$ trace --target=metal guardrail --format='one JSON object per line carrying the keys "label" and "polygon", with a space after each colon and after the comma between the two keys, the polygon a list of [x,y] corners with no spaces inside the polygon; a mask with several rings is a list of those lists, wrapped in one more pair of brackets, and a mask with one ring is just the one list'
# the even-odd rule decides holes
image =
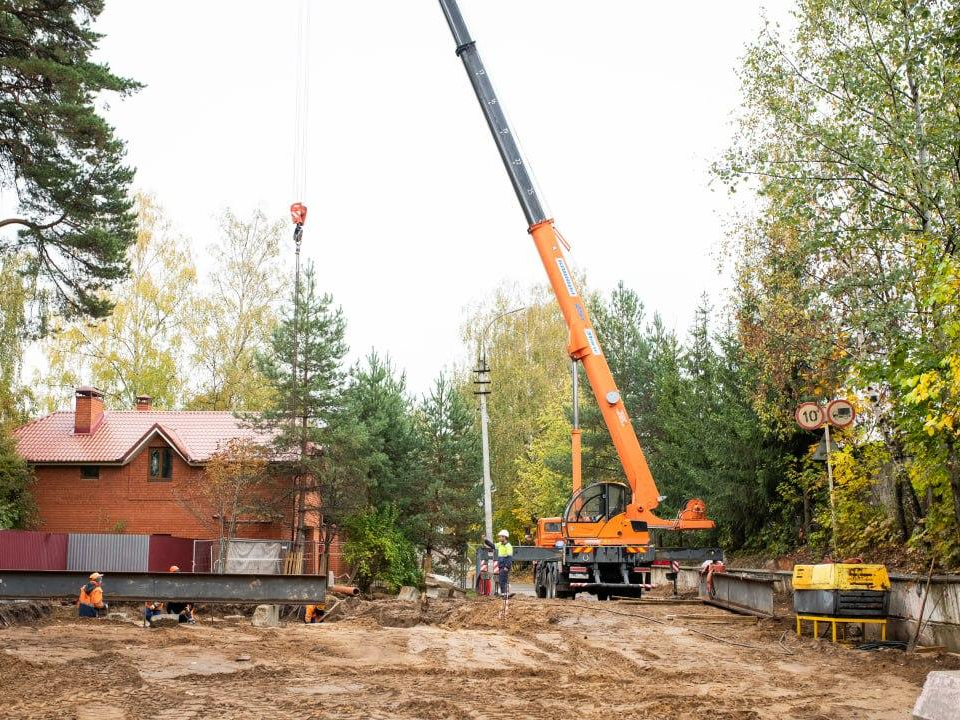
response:
{"label": "metal guardrail", "polygon": [[[322,576],[179,573],[133,573],[117,572],[106,575],[103,587],[107,602],[126,601],[187,601],[199,603],[260,604],[306,603],[324,600],[326,589],[326,578]],[[63,571],[0,570],[0,600],[39,600],[76,599],[81,586],[89,580],[86,573]]]}
{"label": "metal guardrail", "polygon": [[727,573],[717,573],[712,576],[712,591],[707,591],[706,578],[701,575],[699,595],[704,602],[735,611],[767,617],[774,617],[774,588],[775,580],[752,577]]}

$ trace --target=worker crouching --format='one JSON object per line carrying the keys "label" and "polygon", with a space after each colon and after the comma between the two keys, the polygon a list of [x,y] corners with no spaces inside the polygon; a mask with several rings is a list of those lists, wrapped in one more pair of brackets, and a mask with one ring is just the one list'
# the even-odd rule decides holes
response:
{"label": "worker crouching", "polygon": [[78,613],[79,617],[88,617],[95,618],[104,614],[109,607],[103,598],[102,580],[104,576],[98,572],[94,572],[89,575],[89,581],[80,588],[78,603]]}
{"label": "worker crouching", "polygon": [[305,606],[304,622],[308,624],[318,623],[321,622],[325,612],[325,605],[321,604],[311,604]]}
{"label": "worker crouching", "polygon": [[[178,623],[194,623],[193,611],[194,607],[193,603],[185,602],[167,602],[165,605],[166,613],[173,615],[178,615]],[[174,565],[169,568],[169,573],[175,573],[179,572],[179,567]]]}

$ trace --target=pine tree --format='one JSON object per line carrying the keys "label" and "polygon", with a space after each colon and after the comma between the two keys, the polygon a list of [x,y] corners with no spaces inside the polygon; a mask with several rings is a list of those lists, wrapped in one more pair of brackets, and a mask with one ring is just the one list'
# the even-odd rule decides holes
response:
{"label": "pine tree", "polygon": [[30,250],[34,273],[41,275],[52,290],[52,304],[65,315],[105,316],[110,310],[110,302],[101,292],[126,274],[126,249],[135,241],[135,222],[129,190],[134,171],[123,164],[124,145],[97,111],[96,104],[104,91],[126,95],[140,88],[136,82],[113,74],[106,65],[90,60],[101,36],[90,28],[103,9],[103,0],[65,0],[58,2],[31,2],[0,2],[0,142],[0,188],[18,198],[18,216],[0,219],[0,227],[15,226],[21,229],[16,237],[0,239],[0,254]]}
{"label": "pine tree", "polygon": [[463,557],[468,541],[475,537],[481,521],[480,503],[481,471],[480,441],[474,423],[474,414],[470,404],[458,393],[448,377],[441,375],[428,395],[423,398],[417,414],[417,427],[421,442],[419,472],[416,488],[419,502],[416,506],[417,539],[428,560],[434,551],[442,552],[451,560]]}
{"label": "pine tree", "polygon": [[365,506],[369,447],[365,429],[346,400],[343,362],[348,349],[345,339],[346,323],[341,308],[334,306],[332,296],[318,291],[314,266],[308,262],[299,289],[299,300],[292,298],[272,336],[270,352],[259,357],[261,371],[276,389],[277,407],[262,414],[261,422],[275,432],[274,448],[293,478],[291,493],[296,510],[295,531],[301,538],[307,513],[322,513],[325,553],[329,555],[330,544],[339,526],[345,519]]}
{"label": "pine tree", "polygon": [[352,407],[352,414],[365,427],[368,438],[368,483],[370,504],[379,511],[392,506],[396,511],[396,519],[401,529],[410,530],[411,518],[420,499],[411,491],[418,471],[418,442],[413,419],[413,404],[407,394],[405,375],[396,371],[389,357],[383,357],[371,350],[363,363],[357,363],[351,370],[345,401]]}

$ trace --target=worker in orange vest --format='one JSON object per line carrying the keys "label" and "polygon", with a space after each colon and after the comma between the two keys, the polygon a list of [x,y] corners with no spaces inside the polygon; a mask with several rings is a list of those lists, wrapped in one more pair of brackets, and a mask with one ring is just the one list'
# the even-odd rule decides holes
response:
{"label": "worker in orange vest", "polygon": [[105,612],[108,607],[107,603],[103,600],[102,580],[104,576],[98,572],[94,572],[89,575],[89,582],[84,585],[80,588],[78,603],[78,613],[79,617],[91,617],[96,618]]}
{"label": "worker in orange vest", "polygon": [[[191,624],[195,623],[193,612],[194,607],[193,603],[186,602],[168,602],[165,603],[165,609],[168,614],[178,615],[178,622]],[[179,566],[173,565],[169,568],[168,572],[173,573],[179,572]]]}
{"label": "worker in orange vest", "polygon": [[311,604],[305,606],[304,622],[310,624],[320,622],[325,612],[325,606],[322,604]]}

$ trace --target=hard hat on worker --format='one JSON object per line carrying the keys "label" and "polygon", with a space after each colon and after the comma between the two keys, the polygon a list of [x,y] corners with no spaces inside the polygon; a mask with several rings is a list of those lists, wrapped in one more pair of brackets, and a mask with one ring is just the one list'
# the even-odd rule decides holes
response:
{"label": "hard hat on worker", "polygon": [[94,572],[89,575],[89,580],[93,581],[97,581],[101,580],[104,576],[100,573],[98,572]]}
{"label": "hard hat on worker", "polygon": [[169,572],[174,573],[180,571],[179,567],[175,565],[171,565],[168,571]]}
{"label": "hard hat on worker", "polygon": [[509,532],[505,529],[499,530],[498,537],[509,537]]}

